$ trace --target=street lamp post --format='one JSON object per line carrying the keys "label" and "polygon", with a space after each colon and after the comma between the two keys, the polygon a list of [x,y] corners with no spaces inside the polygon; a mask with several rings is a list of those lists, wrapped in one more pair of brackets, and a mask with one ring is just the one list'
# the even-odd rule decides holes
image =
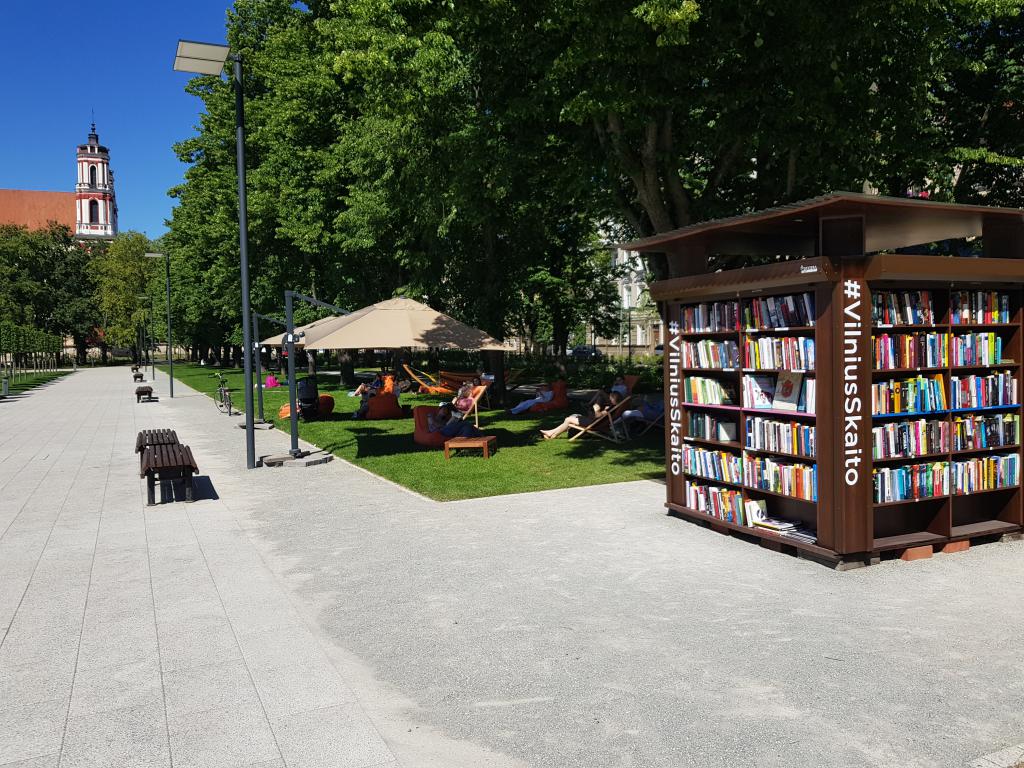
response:
{"label": "street lamp post", "polygon": [[174,380],[172,347],[173,341],[171,311],[171,298],[170,267],[169,254],[153,253],[144,253],[145,258],[163,258],[165,262],[166,302],[167,338],[167,352],[166,357],[169,369],[169,394],[170,398],[174,399]]}
{"label": "street lamp post", "polygon": [[220,76],[228,60],[232,60],[236,111],[236,160],[239,206],[239,235],[241,279],[244,381],[246,441],[246,468],[255,468],[255,439],[253,397],[252,344],[250,329],[250,299],[247,242],[247,215],[244,140],[244,105],[241,55],[230,53],[228,46],[179,40],[173,68],[177,71]]}

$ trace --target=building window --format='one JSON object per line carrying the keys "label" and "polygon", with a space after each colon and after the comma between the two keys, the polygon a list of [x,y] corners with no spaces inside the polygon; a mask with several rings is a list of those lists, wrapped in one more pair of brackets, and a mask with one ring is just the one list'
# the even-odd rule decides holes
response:
{"label": "building window", "polygon": [[89,182],[91,186],[96,186],[97,180],[97,169],[95,165],[90,165],[89,170]]}
{"label": "building window", "polygon": [[89,223],[94,224],[99,223],[99,208],[97,200],[89,200]]}

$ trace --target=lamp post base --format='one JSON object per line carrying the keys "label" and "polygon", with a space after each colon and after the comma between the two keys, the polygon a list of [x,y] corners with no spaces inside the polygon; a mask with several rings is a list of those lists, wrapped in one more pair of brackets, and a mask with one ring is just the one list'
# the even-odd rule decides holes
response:
{"label": "lamp post base", "polygon": [[333,460],[333,455],[323,451],[317,451],[311,452],[305,451],[301,451],[299,456],[294,456],[289,453],[265,456],[261,460],[263,465],[267,467],[279,467],[283,466],[294,467],[305,467],[314,466],[327,463]]}

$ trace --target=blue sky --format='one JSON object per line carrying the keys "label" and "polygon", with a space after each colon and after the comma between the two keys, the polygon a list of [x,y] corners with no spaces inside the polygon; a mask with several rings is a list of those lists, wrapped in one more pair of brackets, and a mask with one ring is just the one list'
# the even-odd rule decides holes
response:
{"label": "blue sky", "polygon": [[181,181],[185,168],[172,153],[172,143],[193,134],[202,102],[183,91],[189,75],[171,71],[177,38],[223,43],[226,13],[231,0],[95,0],[88,2],[61,0],[3,0],[3,20],[0,24],[0,71],[3,75],[0,93],[0,134],[4,160],[0,167],[0,188],[74,191],[76,145],[85,142],[93,108],[101,142],[110,148],[122,232],[133,228],[155,238],[162,234],[173,203],[166,191]]}

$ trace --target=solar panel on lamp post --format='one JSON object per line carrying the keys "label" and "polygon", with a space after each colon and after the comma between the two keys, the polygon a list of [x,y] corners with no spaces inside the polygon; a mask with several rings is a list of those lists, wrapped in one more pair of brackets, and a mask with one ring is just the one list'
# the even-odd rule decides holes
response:
{"label": "solar panel on lamp post", "polygon": [[173,342],[171,314],[170,260],[169,262],[169,254],[159,253],[144,253],[145,258],[162,258],[165,262],[166,302],[167,338],[167,353],[166,357],[169,370],[169,394],[170,398],[174,399],[174,380],[172,346]]}
{"label": "solar panel on lamp post", "polygon": [[240,54],[232,54],[228,46],[179,39],[173,67],[175,71],[206,75],[221,76],[228,60],[232,61],[236,111],[236,160],[239,206],[239,234],[241,278],[244,381],[246,444],[246,468],[256,468],[252,365],[252,344],[250,322],[250,299],[247,242],[247,215],[244,142],[244,112],[242,62]]}

